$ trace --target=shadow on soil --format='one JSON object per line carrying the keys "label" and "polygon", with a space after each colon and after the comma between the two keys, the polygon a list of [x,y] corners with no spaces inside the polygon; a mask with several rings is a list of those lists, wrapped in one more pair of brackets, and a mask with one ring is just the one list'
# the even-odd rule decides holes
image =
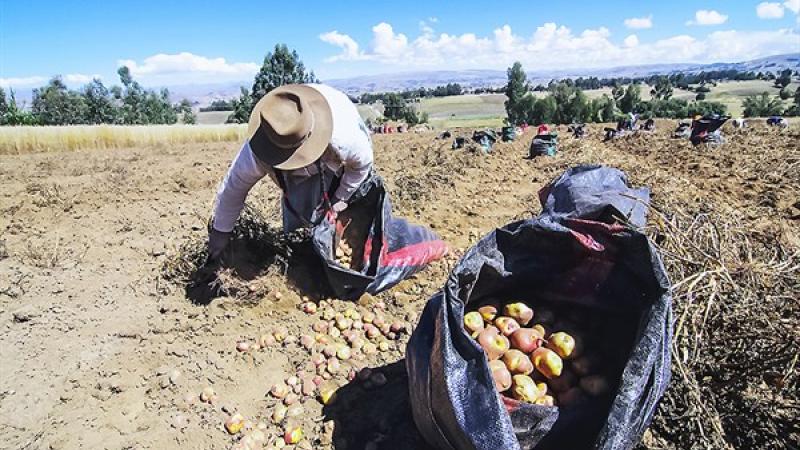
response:
{"label": "shadow on soil", "polygon": [[408,390],[408,381],[404,359],[372,370],[384,373],[387,379],[385,386],[368,388],[367,384],[357,379],[338,389],[335,401],[323,409],[325,420],[333,420],[335,425],[333,438],[334,448],[338,450],[435,450],[426,444],[417,430],[413,421]]}

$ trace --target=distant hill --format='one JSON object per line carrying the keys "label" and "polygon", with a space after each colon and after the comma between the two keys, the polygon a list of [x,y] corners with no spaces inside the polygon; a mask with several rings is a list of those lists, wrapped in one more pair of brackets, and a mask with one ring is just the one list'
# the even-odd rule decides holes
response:
{"label": "distant hill", "polygon": [[[423,87],[428,88],[454,82],[470,88],[479,87],[496,87],[506,84],[506,72],[502,70],[466,70],[462,71],[438,71],[397,73],[328,80],[324,82],[348,93],[355,95],[367,92],[375,92],[398,91]],[[742,71],[778,71],[787,68],[800,69],[800,53],[795,53],[761,58],[745,62],[700,64],[661,64],[592,69],[576,69],[527,72],[529,80],[533,83],[547,82],[554,79],[595,76],[600,78],[627,77],[643,77],[657,74],[688,73],[695,73],[703,71],[735,69]]]}

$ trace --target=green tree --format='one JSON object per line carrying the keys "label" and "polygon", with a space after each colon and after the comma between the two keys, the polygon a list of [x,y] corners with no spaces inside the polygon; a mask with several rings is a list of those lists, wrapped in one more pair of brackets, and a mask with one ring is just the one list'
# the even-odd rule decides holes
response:
{"label": "green tree", "polygon": [[289,84],[317,83],[317,79],[312,71],[307,71],[297,52],[293,50],[291,52],[285,44],[276,44],[274,50],[266,55],[261,68],[255,78],[251,93],[253,106],[265,95],[277,87]]}
{"label": "green tree", "polygon": [[623,113],[629,113],[635,110],[637,106],[641,101],[640,85],[634,83],[629,85],[625,91],[624,95],[622,96],[618,102],[620,108]]}
{"label": "green tree", "polygon": [[612,98],[618,105],[626,91],[624,87],[618,84],[613,86],[612,91]]}
{"label": "green tree", "polygon": [[0,121],[2,121],[2,119],[8,112],[9,108],[4,89],[0,86]]}
{"label": "green tree", "polygon": [[39,125],[38,118],[30,112],[24,110],[18,106],[13,89],[9,89],[9,96],[6,105],[6,109],[4,114],[0,115],[0,125],[10,125],[14,126],[21,125]]}
{"label": "green tree", "polygon": [[759,96],[753,96],[747,97],[743,100],[742,105],[745,117],[762,117],[781,114],[783,111],[783,107],[781,101],[777,98],[771,97],[768,92],[764,92]]}
{"label": "green tree", "polygon": [[718,102],[700,101],[702,102],[693,102],[687,105],[687,114],[681,117],[700,115],[703,116],[716,114],[717,115],[725,115],[727,112],[727,106]]}
{"label": "green tree", "polygon": [[800,116],[800,86],[795,91],[793,98],[793,102],[792,106],[785,111],[785,115],[796,116]]}
{"label": "green tree", "polygon": [[700,92],[695,96],[695,100],[698,101],[704,101],[706,98],[706,94],[702,92]]}
{"label": "green tree", "polygon": [[180,114],[182,123],[192,125],[196,124],[196,115],[193,113],[192,106],[189,100],[183,99],[176,107],[176,112]]}
{"label": "green tree", "polygon": [[144,111],[146,123],[151,124],[173,124],[177,123],[178,117],[176,110],[170,102],[170,95],[168,90],[165,88],[158,93],[151,91],[146,92],[144,104]]}
{"label": "green tree", "polygon": [[783,69],[776,77],[774,83],[776,87],[783,88],[787,87],[791,83],[792,69]]}
{"label": "green tree", "polygon": [[668,77],[664,76],[657,77],[657,79],[653,87],[650,92],[652,97],[658,100],[668,100],[672,96],[673,92],[673,87]]}
{"label": "green tree", "polygon": [[115,123],[120,112],[114,103],[114,99],[109,90],[103,84],[100,80],[95,78],[83,88],[83,95],[85,100],[86,106],[84,122],[91,124],[104,124]]}
{"label": "green tree", "polygon": [[84,97],[77,92],[69,91],[60,77],[53,77],[46,86],[39,88],[33,90],[32,108],[32,112],[43,125],[67,125],[83,123],[86,113],[86,103]]}
{"label": "green tree", "polygon": [[534,125],[538,125],[546,123],[551,123],[555,122],[555,118],[557,111],[557,105],[553,96],[549,95],[543,98],[537,99],[532,95],[526,96],[526,104],[525,109],[529,111],[527,115],[527,122]]}
{"label": "green tree", "polygon": [[382,101],[384,108],[383,116],[390,120],[398,120],[403,119],[406,113],[407,106],[405,100],[399,93],[387,93],[383,95]]}
{"label": "green tree", "polygon": [[779,95],[779,96],[781,100],[787,100],[793,96],[787,87],[785,87],[780,90]]}
{"label": "green tree", "polygon": [[571,98],[563,118],[566,119],[563,123],[586,122],[590,120],[592,114],[591,105],[583,91],[577,88]]}
{"label": "green tree", "polygon": [[528,89],[526,75],[520,62],[515,62],[512,67],[507,69],[507,74],[508,82],[505,89],[506,98],[505,107],[507,114],[507,121],[509,125],[519,125],[527,119],[526,115],[524,98],[527,94]]}
{"label": "green tree", "polygon": [[609,97],[606,93],[600,97],[591,101],[591,114],[587,121],[598,122],[615,122],[617,115],[616,103],[613,98]]}
{"label": "green tree", "polygon": [[411,107],[407,107],[404,112],[402,119],[410,126],[414,126],[419,124],[428,123],[429,117],[427,112],[418,112],[415,108]]}
{"label": "green tree", "polygon": [[227,123],[247,123],[252,109],[259,100],[268,93],[278,87],[289,84],[302,84],[319,82],[313,71],[307,71],[297,52],[289,49],[285,44],[276,44],[274,49],[265,56],[262,66],[255,77],[251,92],[242,86],[239,98],[231,101],[233,112],[227,119]]}
{"label": "green tree", "polygon": [[246,123],[249,121],[249,117],[254,105],[253,102],[252,97],[246,87],[240,87],[240,97],[231,100],[231,105],[233,112],[228,117],[226,121],[228,123]]}
{"label": "green tree", "polygon": [[119,123],[126,124],[144,124],[148,123],[148,119],[144,109],[145,102],[147,95],[144,89],[140,86],[138,82],[134,81],[127,66],[121,66],[117,72],[124,87],[111,90],[115,96],[121,103],[121,107],[119,117]]}
{"label": "green tree", "polygon": [[159,92],[145,89],[137,82],[133,78],[128,67],[122,65],[117,72],[124,87],[112,87],[111,92],[113,97],[121,103],[117,117],[116,123],[139,125],[144,124],[173,124],[177,122],[177,114],[170,100],[169,90],[163,89]]}

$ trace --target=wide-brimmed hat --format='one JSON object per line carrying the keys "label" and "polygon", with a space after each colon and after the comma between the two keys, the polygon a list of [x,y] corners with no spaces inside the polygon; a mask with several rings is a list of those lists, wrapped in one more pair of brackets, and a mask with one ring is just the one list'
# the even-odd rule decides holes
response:
{"label": "wide-brimmed hat", "polygon": [[257,102],[249,118],[248,132],[250,148],[261,161],[275,168],[283,170],[292,170],[306,166],[319,159],[329,144],[332,134],[332,116],[330,107],[322,94],[311,86],[294,84],[282,86],[273,90]]}

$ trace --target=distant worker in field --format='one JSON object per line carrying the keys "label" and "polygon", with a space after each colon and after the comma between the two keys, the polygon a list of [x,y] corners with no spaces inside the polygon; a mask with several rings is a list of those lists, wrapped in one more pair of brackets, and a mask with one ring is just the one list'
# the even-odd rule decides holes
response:
{"label": "distant worker in field", "polygon": [[315,212],[338,214],[347,208],[349,199],[371,172],[373,161],[373,150],[369,133],[355,106],[345,94],[333,88],[319,84],[282,86],[270,92],[256,104],[250,116],[248,127],[248,138],[233,161],[217,192],[212,224],[208,239],[209,261],[218,261],[229,244],[232,230],[243,208],[249,191],[258,181],[268,175],[282,191],[282,220],[285,233],[309,225]]}

